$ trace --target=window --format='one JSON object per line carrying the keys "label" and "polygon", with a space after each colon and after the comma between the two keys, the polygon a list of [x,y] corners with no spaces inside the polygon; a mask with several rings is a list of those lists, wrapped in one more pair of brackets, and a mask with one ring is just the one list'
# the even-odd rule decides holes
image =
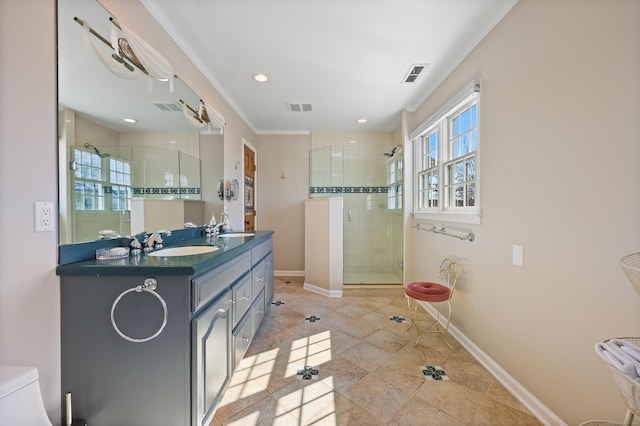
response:
{"label": "window", "polygon": [[450,101],[411,134],[414,146],[415,164],[415,180],[414,214],[418,218],[470,223],[479,223],[480,203],[478,188],[479,171],[478,166],[478,102],[479,82],[473,82]]}
{"label": "window", "polygon": [[74,176],[74,202],[76,210],[103,210],[105,194],[102,176],[102,162],[100,157],[96,154],[78,149],[74,149],[74,163],[75,167]]}
{"label": "window", "polygon": [[400,153],[394,156],[389,160],[387,165],[388,173],[388,186],[387,199],[388,203],[387,206],[388,210],[397,210],[402,209],[403,170],[403,163],[402,154]]}
{"label": "window", "polygon": [[111,192],[112,196],[111,203],[113,211],[122,211],[130,209],[129,202],[132,196],[131,179],[131,168],[130,163],[119,159],[112,159],[110,161],[110,174]]}
{"label": "window", "polygon": [[104,210],[121,211],[130,209],[130,200],[132,196],[131,167],[130,162],[114,158],[104,159],[95,153],[74,148],[74,204],[76,210]]}

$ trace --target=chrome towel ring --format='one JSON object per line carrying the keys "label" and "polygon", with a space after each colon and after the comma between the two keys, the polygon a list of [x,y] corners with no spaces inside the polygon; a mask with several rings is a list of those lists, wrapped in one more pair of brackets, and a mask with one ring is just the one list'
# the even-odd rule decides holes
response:
{"label": "chrome towel ring", "polygon": [[[114,329],[122,338],[128,341],[136,343],[141,343],[149,341],[160,335],[167,323],[168,312],[165,300],[155,291],[157,287],[157,280],[154,278],[146,278],[143,284],[129,289],[122,292],[114,301],[111,308],[111,322]],[[162,324],[155,334],[145,338],[134,338],[127,335],[122,332],[117,325],[115,319],[115,310],[117,305],[126,294],[133,292],[142,293],[143,291],[151,294],[157,298],[161,304],[163,309],[163,320]]]}

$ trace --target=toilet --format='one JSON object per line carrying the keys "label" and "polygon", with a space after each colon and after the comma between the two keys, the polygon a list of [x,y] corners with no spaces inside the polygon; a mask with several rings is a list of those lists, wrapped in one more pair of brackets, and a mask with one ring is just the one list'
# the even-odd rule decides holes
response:
{"label": "toilet", "polygon": [[0,424],[5,425],[36,426],[48,426],[52,425],[46,413],[40,391],[38,371],[35,367],[15,366],[0,365]]}

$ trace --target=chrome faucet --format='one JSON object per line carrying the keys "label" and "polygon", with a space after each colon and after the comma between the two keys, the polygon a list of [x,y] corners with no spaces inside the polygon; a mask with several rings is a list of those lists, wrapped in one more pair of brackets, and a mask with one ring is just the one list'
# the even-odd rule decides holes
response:
{"label": "chrome faucet", "polygon": [[160,230],[150,234],[147,234],[143,242],[145,246],[144,249],[145,253],[155,249],[159,249],[163,247],[163,243],[162,234],[166,236],[171,236],[171,231],[164,230]]}
{"label": "chrome faucet", "polygon": [[215,213],[211,218],[209,225],[206,228],[206,234],[210,236],[213,235],[213,236],[217,235],[220,231],[231,230],[229,222],[229,215],[226,208],[222,210],[220,217],[220,222],[216,224]]}

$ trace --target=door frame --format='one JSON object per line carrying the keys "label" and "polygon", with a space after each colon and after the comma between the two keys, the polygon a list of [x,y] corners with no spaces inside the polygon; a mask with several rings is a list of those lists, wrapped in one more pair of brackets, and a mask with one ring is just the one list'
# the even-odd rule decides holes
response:
{"label": "door frame", "polygon": [[248,141],[243,137],[242,139],[243,147],[242,145],[241,166],[240,164],[242,180],[241,178],[242,207],[242,216],[243,230],[244,228],[244,216],[245,200],[244,196],[245,192],[245,186],[244,171],[245,167],[244,160],[244,151],[245,147],[250,149],[254,154],[254,161],[256,169],[254,173],[254,191],[253,195],[254,199],[254,210],[256,213],[254,220],[254,229],[258,230],[258,212],[257,214],[258,195],[257,184],[259,179],[258,176],[258,150]]}

